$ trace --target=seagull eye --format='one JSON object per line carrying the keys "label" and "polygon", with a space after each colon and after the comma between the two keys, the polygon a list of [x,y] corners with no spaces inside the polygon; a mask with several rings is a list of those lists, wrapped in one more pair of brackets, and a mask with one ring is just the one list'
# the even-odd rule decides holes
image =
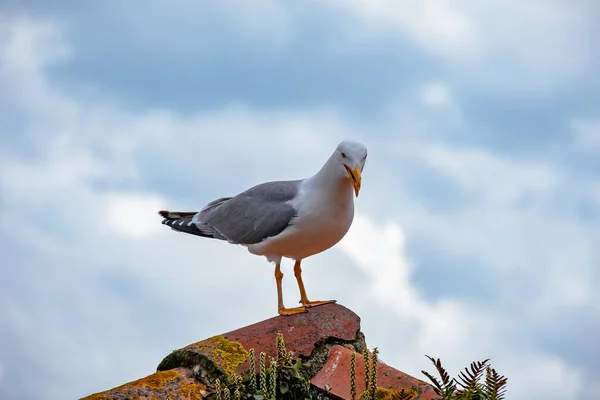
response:
{"label": "seagull eye", "polygon": [[345,153],[343,151],[341,154],[343,158],[346,158],[347,157]]}

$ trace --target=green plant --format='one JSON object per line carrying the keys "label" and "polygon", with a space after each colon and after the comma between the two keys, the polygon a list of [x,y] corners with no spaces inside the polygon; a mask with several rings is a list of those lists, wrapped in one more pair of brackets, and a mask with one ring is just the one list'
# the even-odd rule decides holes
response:
{"label": "green plant", "polygon": [[254,349],[250,349],[249,354],[249,373],[250,377],[249,382],[249,388],[250,392],[256,392],[257,388],[256,369],[255,351]]}
{"label": "green plant", "polygon": [[359,398],[362,400],[376,400],[376,393],[378,388],[377,383],[377,375],[378,348],[374,348],[372,352],[370,357],[367,349],[365,349],[363,353],[365,374],[365,392],[363,392]]}
{"label": "green plant", "polygon": [[[302,364],[300,357],[294,361],[294,354],[286,350],[283,334],[278,333],[276,340],[277,353],[275,358],[270,358],[267,367],[267,355],[262,351],[259,357],[259,371],[256,371],[256,354],[254,349],[249,350],[248,360],[250,365],[246,379],[236,374],[230,375],[225,383],[216,380],[214,400],[312,400],[313,396],[310,389],[310,382],[301,374]],[[421,371],[430,380],[439,400],[503,400],[506,392],[507,378],[497,373],[489,364],[489,360],[471,363],[470,367],[460,372],[457,379],[451,378],[438,359],[426,356],[435,366],[440,379],[425,371]],[[393,391],[378,387],[378,349],[374,348],[370,355],[367,349],[363,351],[365,375],[365,391],[358,396],[358,400],[375,400],[386,398],[393,400],[413,400],[418,393],[412,389]],[[352,352],[350,370],[350,392],[353,400],[357,399],[356,386],[356,355]]]}
{"label": "green plant", "polygon": [[256,372],[256,354],[254,349],[250,349],[248,357],[249,365],[248,375],[246,380],[235,374],[229,377],[226,384],[217,380],[215,386],[215,400],[311,400],[310,383],[301,373],[302,364],[299,358],[294,361],[294,354],[286,350],[284,339],[282,334],[278,332],[276,340],[277,353],[276,358],[270,358],[267,363],[267,353],[261,352],[259,358],[259,370]]}
{"label": "green plant", "polygon": [[[488,364],[489,358],[483,361],[471,363],[470,368],[466,368],[458,374],[458,379],[452,378],[450,376],[442,365],[440,359],[435,359],[429,356],[425,356],[434,364],[439,376],[439,380],[431,374],[425,371],[421,371],[432,383],[434,390],[441,400],[503,400],[506,392],[507,378],[499,374]],[[480,382],[485,372],[485,377],[484,384]]]}
{"label": "green plant", "polygon": [[370,393],[369,389],[370,385],[370,358],[369,353],[367,348],[365,348],[363,352],[364,367],[365,387],[365,391],[362,397],[361,395],[362,400],[369,400]]}
{"label": "green plant", "polygon": [[[388,389],[380,388],[378,385],[378,356],[379,352],[378,348],[374,348],[370,357],[367,349],[365,349],[363,353],[365,374],[365,391],[359,396],[359,400],[375,400],[384,398],[392,400],[412,400],[418,395],[415,391],[411,389],[396,391]],[[350,376],[351,397],[354,399],[356,395],[355,380],[355,352],[351,354]]]}
{"label": "green plant", "polygon": [[266,353],[262,352],[260,354],[259,375],[260,373],[260,392],[267,394],[267,379],[266,358]]}
{"label": "green plant", "polygon": [[377,378],[378,374],[378,354],[379,352],[377,347],[373,349],[372,354],[370,369],[369,383],[369,387],[367,389],[370,393],[370,399],[375,400],[376,398],[376,393],[378,386]]}

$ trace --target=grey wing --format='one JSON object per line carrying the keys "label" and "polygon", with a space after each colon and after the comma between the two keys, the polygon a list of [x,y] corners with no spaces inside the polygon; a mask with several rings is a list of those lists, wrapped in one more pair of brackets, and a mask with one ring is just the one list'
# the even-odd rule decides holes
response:
{"label": "grey wing", "polygon": [[201,213],[209,212],[213,209],[218,207],[227,201],[231,199],[231,197],[225,197],[212,201],[205,206],[204,206],[200,212]]}
{"label": "grey wing", "polygon": [[281,182],[270,182],[258,185],[234,197],[220,199],[210,203],[195,217],[194,221],[200,230],[213,230],[232,243],[245,245],[258,243],[269,237],[275,236],[284,230],[297,214],[297,210],[287,202],[295,197],[298,192],[300,181],[285,181]]}

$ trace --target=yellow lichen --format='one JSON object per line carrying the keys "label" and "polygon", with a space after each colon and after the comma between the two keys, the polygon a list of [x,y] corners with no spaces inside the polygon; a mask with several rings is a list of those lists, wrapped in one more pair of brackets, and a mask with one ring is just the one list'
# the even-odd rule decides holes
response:
{"label": "yellow lichen", "polygon": [[[152,389],[162,389],[165,384],[181,376],[176,370],[169,370],[155,373],[144,378],[139,379],[114,388],[109,390],[98,393],[82,398],[81,400],[107,400],[111,398],[110,394],[116,392],[128,392],[132,389],[137,388],[148,387]],[[140,397],[137,395],[133,395],[133,400]]]}
{"label": "yellow lichen", "polygon": [[118,389],[125,386],[133,388],[135,387],[138,388],[144,386],[154,389],[159,389],[163,388],[166,383],[171,381],[181,376],[177,371],[173,370],[163,371],[157,372],[144,378],[134,381],[114,389]]}
{"label": "yellow lichen", "polygon": [[180,386],[179,391],[182,397],[191,400],[202,400],[203,398],[202,393],[206,391],[206,386],[200,384],[190,383],[183,382]]}
{"label": "yellow lichen", "polygon": [[193,346],[212,360],[215,364],[223,369],[227,375],[232,375],[237,367],[243,363],[248,359],[248,351],[238,342],[227,340],[223,335],[218,335],[196,343]]}

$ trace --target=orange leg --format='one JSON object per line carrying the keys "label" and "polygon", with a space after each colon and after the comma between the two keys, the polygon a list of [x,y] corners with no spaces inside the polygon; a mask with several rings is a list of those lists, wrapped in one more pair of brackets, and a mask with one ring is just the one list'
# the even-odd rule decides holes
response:
{"label": "orange leg", "polygon": [[278,263],[275,269],[275,276],[277,285],[278,305],[278,313],[281,315],[291,315],[306,312],[305,307],[285,308],[283,301],[282,286],[282,282],[283,274],[280,268],[280,264]]}
{"label": "orange leg", "polygon": [[302,278],[301,260],[296,260],[294,267],[294,274],[297,280],[300,292],[301,297],[300,302],[303,306],[308,307],[312,307],[326,304],[335,303],[337,300],[313,301],[309,301],[305,289]]}

